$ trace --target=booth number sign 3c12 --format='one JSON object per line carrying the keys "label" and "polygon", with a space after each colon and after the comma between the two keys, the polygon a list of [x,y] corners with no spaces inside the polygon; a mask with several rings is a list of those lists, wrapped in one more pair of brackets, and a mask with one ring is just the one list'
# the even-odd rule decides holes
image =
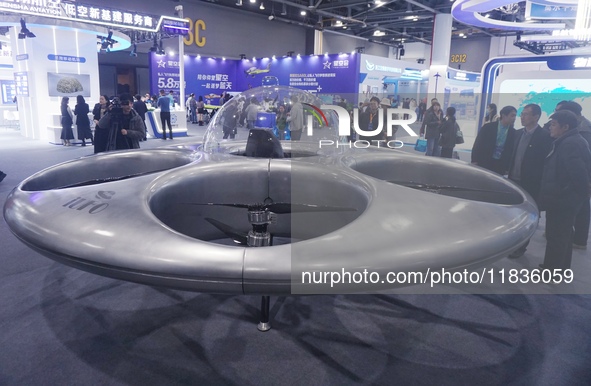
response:
{"label": "booth number sign 3c12", "polygon": [[467,59],[467,54],[455,54],[451,55],[451,63],[465,63]]}

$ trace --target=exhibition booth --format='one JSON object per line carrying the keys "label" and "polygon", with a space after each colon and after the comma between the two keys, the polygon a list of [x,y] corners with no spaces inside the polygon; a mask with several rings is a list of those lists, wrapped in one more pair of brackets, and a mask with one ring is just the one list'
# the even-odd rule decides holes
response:
{"label": "exhibition booth", "polygon": [[[8,26],[9,42],[1,42],[8,47],[11,63],[0,62],[0,85],[2,93],[3,124],[16,120],[22,136],[61,145],[61,103],[64,97],[69,98],[69,107],[74,110],[77,96],[83,95],[91,110],[100,97],[100,87],[98,53],[125,50],[131,46],[131,31],[154,32],[158,31],[188,29],[186,20],[173,17],[152,15],[107,7],[77,3],[41,2],[0,3],[0,11],[12,16],[3,16],[3,26]],[[77,133],[75,125],[73,131],[75,137]],[[90,122],[94,121],[89,113]]]}
{"label": "exhibition booth", "polygon": [[63,97],[70,97],[69,105],[74,110],[77,95],[83,95],[92,110],[93,102],[99,100],[98,60],[96,50],[96,31],[54,26],[31,25],[27,27],[36,34],[35,38],[20,39],[17,35],[17,28],[12,28],[10,34],[14,60],[14,81],[19,110],[20,128],[23,136],[60,144],[61,123],[60,104]]}
{"label": "exhibition booth", "polygon": [[[155,110],[151,110],[146,113],[146,118],[145,122],[147,135],[156,138],[163,138],[163,130],[160,115],[160,108]],[[186,111],[175,110],[170,112],[171,118],[171,124],[173,136],[187,136],[187,128]]]}
{"label": "exhibition booth", "polygon": [[[479,113],[478,108],[478,103],[480,99],[480,85],[481,77],[480,73],[471,72],[455,69],[445,65],[432,65],[429,72],[430,80],[428,84],[429,98],[437,98],[441,105],[441,108],[444,113],[448,107],[454,107],[456,110],[456,115],[457,121],[463,133],[465,141],[464,144],[458,145],[457,148],[471,149],[474,140],[480,125],[477,125]],[[426,104],[430,106],[430,100]]]}
{"label": "exhibition booth", "polygon": [[564,100],[574,100],[583,107],[583,115],[591,109],[591,85],[589,79],[591,79],[591,55],[580,54],[578,55],[563,55],[512,57],[493,58],[486,63],[482,72],[482,93],[483,97],[480,103],[481,116],[479,118],[482,123],[483,113],[489,103],[496,103],[499,109],[503,106],[510,105],[515,106],[519,111],[526,105],[530,103],[540,104],[542,111],[541,123],[547,122],[557,103]]}
{"label": "exhibition booth", "polygon": [[[279,58],[258,58],[235,60],[184,55],[185,96],[195,92],[196,98],[202,96],[206,104],[219,104],[219,99],[222,93],[233,93],[264,85],[280,85],[294,87],[317,95],[328,104],[345,104],[351,108],[372,96],[381,98],[388,97],[393,103],[400,96],[419,99],[427,96],[428,69],[426,65],[356,53],[299,56],[287,56]],[[159,90],[173,91],[176,96],[180,93],[180,72],[178,55],[160,55],[150,53],[150,65],[151,95],[158,94]]]}

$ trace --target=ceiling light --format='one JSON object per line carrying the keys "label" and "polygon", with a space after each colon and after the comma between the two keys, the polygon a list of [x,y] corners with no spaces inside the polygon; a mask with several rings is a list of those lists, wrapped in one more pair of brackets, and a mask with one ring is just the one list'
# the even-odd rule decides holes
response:
{"label": "ceiling light", "polygon": [[237,0],[236,4],[235,5],[240,7],[240,6],[244,5],[242,3],[242,0]]}
{"label": "ceiling light", "polygon": [[300,13],[300,15],[305,16],[306,15],[306,11],[302,10]]}
{"label": "ceiling light", "polygon": [[282,4],[282,8],[281,15],[285,16],[286,14],[287,16],[287,9],[286,4]]}
{"label": "ceiling light", "polygon": [[256,0],[250,0],[250,3],[256,3]]}
{"label": "ceiling light", "polygon": [[262,1],[259,8],[260,10],[264,10],[265,8],[264,4]]}

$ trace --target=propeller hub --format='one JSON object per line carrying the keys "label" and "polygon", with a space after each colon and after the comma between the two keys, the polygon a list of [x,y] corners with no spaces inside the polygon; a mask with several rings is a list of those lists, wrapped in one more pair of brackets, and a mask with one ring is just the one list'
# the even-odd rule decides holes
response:
{"label": "propeller hub", "polygon": [[248,215],[248,219],[251,224],[258,224],[256,225],[268,224],[272,222],[272,217],[270,212],[266,210],[249,210]]}
{"label": "propeller hub", "polygon": [[248,232],[247,241],[247,245],[250,247],[262,247],[271,245],[271,234],[268,232],[256,232],[252,230]]}

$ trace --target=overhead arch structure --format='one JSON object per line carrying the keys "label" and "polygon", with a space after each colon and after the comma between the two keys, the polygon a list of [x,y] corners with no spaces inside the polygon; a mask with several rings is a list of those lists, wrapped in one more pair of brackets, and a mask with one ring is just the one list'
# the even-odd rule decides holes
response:
{"label": "overhead arch structure", "polygon": [[[456,0],[453,4],[451,10],[452,16],[457,20],[468,25],[484,28],[519,31],[551,31],[565,29],[565,23],[548,23],[533,21],[533,20],[521,22],[498,20],[486,17],[485,14],[501,7],[513,4],[516,1],[506,0]],[[576,2],[570,1],[536,1],[536,3],[546,3],[549,5],[576,5]]]}

